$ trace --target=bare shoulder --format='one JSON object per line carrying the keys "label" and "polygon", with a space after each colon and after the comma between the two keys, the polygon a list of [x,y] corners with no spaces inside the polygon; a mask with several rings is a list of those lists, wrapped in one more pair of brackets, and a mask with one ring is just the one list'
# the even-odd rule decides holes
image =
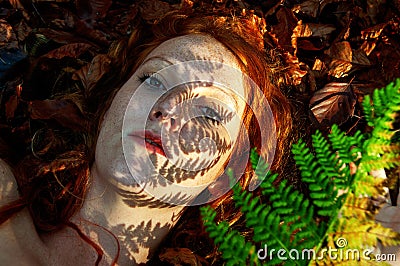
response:
{"label": "bare shoulder", "polygon": [[[35,228],[31,217],[26,207],[11,218],[0,225],[0,265],[42,265],[45,260],[47,252],[39,237]],[[9,166],[4,161],[0,159],[0,206],[3,206],[19,198],[16,180]]]}
{"label": "bare shoulder", "polygon": [[7,164],[7,163],[0,159],[0,206],[2,206],[14,200],[18,199],[19,195],[16,181],[11,169]]}

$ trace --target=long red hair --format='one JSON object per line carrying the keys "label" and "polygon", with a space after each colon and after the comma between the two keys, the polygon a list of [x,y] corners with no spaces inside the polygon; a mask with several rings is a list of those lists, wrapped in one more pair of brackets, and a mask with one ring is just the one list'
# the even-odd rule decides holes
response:
{"label": "long red hair", "polygon": [[[70,218],[82,205],[89,186],[89,172],[93,157],[95,144],[101,119],[108,108],[116,92],[136,70],[150,52],[163,42],[174,37],[191,34],[208,34],[223,44],[236,56],[241,68],[259,87],[268,101],[274,117],[277,139],[275,155],[271,169],[280,172],[292,125],[291,105],[280,89],[276,81],[280,80],[275,67],[280,64],[277,52],[264,46],[262,33],[251,17],[237,17],[229,15],[184,13],[175,12],[167,15],[152,25],[144,24],[138,25],[129,38],[120,41],[111,47],[108,55],[112,62],[112,71],[102,78],[90,91],[82,87],[72,97],[67,91],[63,94],[58,93],[56,97],[71,100],[79,106],[87,121],[91,121],[88,126],[80,130],[69,130],[55,123],[44,120],[37,125],[33,134],[31,129],[27,129],[25,137],[26,148],[14,158],[8,160],[13,167],[20,192],[21,199],[0,208],[0,223],[4,222],[21,209],[27,206],[38,230],[52,231],[67,225]],[[231,192],[211,203],[218,211],[220,220],[228,220],[233,224],[240,216],[240,212],[234,209],[231,199]],[[243,117],[243,122],[248,132],[251,146],[260,147],[261,138],[259,128],[266,125],[259,125],[251,110],[247,108]],[[243,187],[247,187],[253,174],[249,163],[240,181]],[[258,101],[250,89],[247,96],[250,101]],[[6,136],[7,142],[14,137],[11,131]],[[38,147],[39,151],[32,152],[31,147]],[[7,154],[0,152],[2,158]],[[183,226],[185,221],[177,226]],[[49,99],[55,95],[48,95]],[[240,149],[240,142],[236,148]]]}

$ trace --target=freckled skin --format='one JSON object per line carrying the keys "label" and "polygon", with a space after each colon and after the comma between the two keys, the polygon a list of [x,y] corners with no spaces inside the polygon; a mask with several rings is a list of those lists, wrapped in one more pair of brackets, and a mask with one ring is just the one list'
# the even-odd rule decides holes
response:
{"label": "freckled skin", "polygon": [[[200,184],[207,184],[217,178],[232,150],[233,143],[239,130],[239,124],[229,113],[235,113],[241,118],[245,105],[242,101],[236,106],[230,96],[223,91],[219,91],[212,82],[207,84],[196,84],[166,95],[157,103],[160,92],[147,86],[137,100],[138,104],[124,117],[129,101],[141,85],[140,77],[144,74],[157,72],[171,64],[175,64],[197,59],[214,61],[226,64],[235,69],[240,69],[237,60],[221,43],[206,35],[186,35],[169,40],[163,43],[150,53],[143,63],[117,93],[102,122],[95,153],[95,160],[91,169],[90,187],[82,208],[70,219],[80,230],[100,247],[105,254],[99,265],[110,265],[117,254],[117,238],[121,249],[117,265],[136,265],[147,261],[181,215],[185,207],[164,202],[172,199],[175,203],[184,202],[197,196],[201,191],[194,188]],[[27,261],[34,265],[32,258],[40,258],[38,265],[94,265],[97,258],[94,248],[80,238],[77,232],[69,227],[50,233],[37,233],[30,218],[17,223],[14,219],[29,218],[28,212],[17,214],[11,221],[21,228],[25,228],[23,242],[17,239],[9,239],[8,243],[18,243],[12,249],[18,251],[18,247],[26,246],[18,252],[18,258],[13,254],[0,253],[0,258],[7,262],[13,262],[17,258],[17,262]],[[184,160],[179,157],[176,161],[157,154],[150,153],[149,157],[154,166],[146,177],[151,181],[148,185],[154,187],[161,196],[157,198],[138,186],[132,176],[147,173],[148,166],[144,159],[145,148],[141,148],[140,143],[133,139],[129,142],[132,161],[126,160],[123,148],[123,125],[125,120],[127,127],[126,132],[134,132],[145,126],[137,122],[143,117],[147,118],[145,128],[159,134],[165,127],[165,141],[170,143],[169,147],[172,155],[177,154],[189,156]],[[209,71],[229,86],[242,83],[242,76],[234,76],[222,71],[219,65],[214,62],[195,69],[190,69],[193,77],[205,71]],[[174,102],[178,103],[186,101],[191,104],[183,105],[173,120],[156,117],[157,112],[166,112],[165,107]],[[188,193],[168,189],[167,181],[188,187]],[[244,95],[244,87],[237,86],[239,95]],[[156,110],[148,118],[145,109]],[[34,247],[41,252],[31,251],[25,247]],[[13,236],[9,232],[3,230],[7,237]],[[174,80],[173,76],[168,80],[162,80],[169,83]],[[171,134],[175,130],[180,130],[178,135]],[[129,168],[127,162],[138,167]],[[230,127],[229,134],[224,127]],[[11,266],[19,263],[6,263]],[[210,107],[204,110],[203,105]],[[218,111],[218,116],[212,111]],[[202,152],[207,156],[201,157]]]}
{"label": "freckled skin", "polygon": [[[114,186],[129,190],[128,186],[134,186],[135,182],[129,177],[131,173],[126,165],[124,155],[121,149],[121,130],[125,111],[131,96],[140,85],[138,78],[143,73],[155,72],[167,66],[161,58],[174,64],[197,59],[211,60],[230,65],[232,68],[239,69],[237,61],[233,54],[219,42],[206,35],[190,35],[179,37],[166,41],[150,53],[144,62],[117,94],[110,108],[105,117],[100,133],[96,150],[96,167],[101,177]],[[232,139],[228,140],[221,129],[217,127],[207,130],[196,125],[200,120],[194,119],[184,124],[180,133],[180,144],[186,144],[194,149],[198,148],[198,142],[193,141],[187,142],[197,134],[207,135],[216,140],[221,149],[217,152],[224,152],[224,157],[210,169],[208,176],[203,174],[203,178],[191,181],[188,185],[193,185],[197,182],[207,183],[214,179],[229,156]],[[137,109],[133,110],[125,122],[132,128],[127,131],[134,131],[144,126],[137,123],[138,118],[146,117],[148,113],[143,113],[146,105],[156,108],[158,104],[163,104],[167,101],[173,101],[172,105],[190,98],[209,97],[209,83],[202,92],[197,93],[193,90],[195,97],[189,93],[177,93],[174,97],[160,98],[161,103],[157,103],[156,99],[151,92],[140,98]],[[241,77],[232,78],[231,73],[224,73],[220,71],[218,65],[211,64],[206,71],[210,71],[227,85],[233,82],[240,83]],[[164,121],[147,121],[146,129],[159,133]],[[235,112],[240,116],[244,109],[245,104],[240,102],[241,106]],[[137,166],[137,172],[143,172],[142,164],[131,162]],[[225,101],[224,97],[211,95],[221,101]],[[205,70],[200,68],[192,71],[194,73]],[[173,180],[172,171],[167,179]],[[238,94],[243,94],[243,88]],[[172,80],[173,76],[167,78]],[[233,128],[239,125],[232,125]],[[178,144],[174,141],[173,145]]]}
{"label": "freckled skin", "polygon": [[[121,148],[121,130],[126,107],[132,95],[140,85],[138,78],[144,73],[156,72],[167,66],[163,59],[174,64],[197,59],[211,60],[226,64],[236,69],[240,69],[236,57],[226,48],[213,38],[206,35],[190,35],[174,38],[163,43],[149,54],[145,61],[116,95],[110,108],[104,118],[96,149],[96,158],[94,164],[94,188],[90,192],[89,197],[97,197],[101,192],[116,200],[111,202],[100,199],[86,202],[81,215],[90,219],[91,215],[88,209],[93,209],[102,206],[102,212],[108,212],[112,209],[113,217],[107,216],[107,227],[120,224],[121,220],[117,218],[120,213],[124,213],[124,223],[128,225],[134,225],[142,221],[152,220],[154,225],[157,222],[171,226],[175,223],[171,220],[182,210],[183,206],[167,206],[160,201],[157,208],[157,201],[145,192],[131,184],[129,180],[130,173]],[[188,145],[186,152],[197,154],[202,137],[207,136],[216,143],[216,149],[214,153],[213,160],[197,161],[196,165],[199,169],[195,171],[190,171],[190,160],[180,165],[172,163],[161,156],[150,156],[159,179],[152,178],[156,187],[163,189],[163,180],[167,180],[187,186],[199,184],[206,184],[217,178],[232,149],[233,138],[224,131],[223,124],[203,117],[194,118],[181,125],[179,139],[172,140],[173,148],[179,147],[180,151],[184,151],[180,144]],[[172,93],[169,99],[180,103],[192,98],[194,102],[206,100],[211,97],[224,104],[233,106],[231,100],[227,101],[228,97],[210,90],[212,83],[198,88],[188,88],[181,93]],[[144,105],[150,105],[148,109],[154,109],[157,105],[152,91],[140,98],[140,106],[129,114],[125,121],[130,127],[131,132],[144,126],[136,124],[137,118],[147,116],[143,113]],[[242,77],[234,77],[230,74],[222,72],[216,64],[210,64],[205,67],[226,84],[237,84],[242,82]],[[158,133],[165,122],[149,117],[145,128]],[[151,247],[145,247],[138,253],[129,254],[138,262],[146,261],[145,254],[153,249],[156,244]],[[233,111],[241,118],[245,106],[243,102],[239,100],[239,108]],[[173,194],[164,196],[174,197],[178,201],[188,196],[177,192]],[[156,239],[160,241],[167,231],[157,231]],[[138,148],[133,144],[136,159],[142,157]],[[239,129],[239,125],[232,121],[226,121],[230,127]],[[141,161],[137,159],[138,171],[142,170]],[[206,69],[195,69],[192,73],[197,73]],[[244,86],[237,94],[244,95]],[[225,111],[224,115],[229,120],[229,111]],[[120,180],[128,180],[128,186]],[[134,217],[128,218],[126,214],[130,213]],[[167,124],[165,128],[169,129]]]}

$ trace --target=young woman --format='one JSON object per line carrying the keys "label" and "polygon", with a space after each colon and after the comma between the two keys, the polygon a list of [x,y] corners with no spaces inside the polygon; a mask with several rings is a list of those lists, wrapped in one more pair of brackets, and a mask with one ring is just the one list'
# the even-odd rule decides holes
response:
{"label": "young woman", "polygon": [[[236,221],[240,215],[231,208],[228,178],[223,174],[228,166],[241,175],[239,181],[246,189],[253,181],[252,190],[256,187],[248,159],[248,150],[256,146],[270,162],[276,171],[280,166],[291,126],[290,103],[273,83],[276,78],[270,64],[276,59],[266,57],[262,34],[250,18],[200,14],[171,13],[150,27],[138,27],[128,40],[119,42],[111,49],[109,56],[112,60],[112,70],[92,88],[83,88],[73,93],[60,90],[54,95],[47,95],[47,99],[60,99],[76,103],[88,124],[72,130],[52,120],[30,120],[25,135],[25,146],[12,155],[5,144],[17,142],[10,123],[10,132],[2,136],[0,178],[0,265],[108,265],[112,264],[127,265],[145,263],[151,259],[154,253],[185,211],[195,208],[186,206],[210,203],[220,211],[219,219]],[[261,122],[262,113],[270,108],[271,117],[265,122]],[[184,228],[185,220],[180,220],[180,228]],[[23,100],[28,106],[33,103],[28,99]]]}

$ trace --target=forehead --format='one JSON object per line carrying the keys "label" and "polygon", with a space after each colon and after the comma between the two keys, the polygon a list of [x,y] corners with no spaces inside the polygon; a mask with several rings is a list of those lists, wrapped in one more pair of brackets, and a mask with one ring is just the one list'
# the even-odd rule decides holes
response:
{"label": "forehead", "polygon": [[204,34],[191,34],[178,37],[165,41],[153,50],[145,59],[143,64],[147,69],[151,69],[155,72],[162,70],[161,72],[169,81],[179,83],[182,81],[201,80],[211,81],[215,84],[221,84],[235,93],[240,98],[244,97],[245,88],[243,77],[238,60],[231,51],[220,42],[208,35]]}
{"label": "forehead", "polygon": [[169,60],[173,63],[177,63],[194,60],[201,60],[214,61],[226,64],[240,70],[240,67],[236,58],[231,51],[221,43],[209,35],[201,34],[191,34],[173,38],[164,42],[154,49],[148,56],[148,58],[155,57],[160,57]]}

